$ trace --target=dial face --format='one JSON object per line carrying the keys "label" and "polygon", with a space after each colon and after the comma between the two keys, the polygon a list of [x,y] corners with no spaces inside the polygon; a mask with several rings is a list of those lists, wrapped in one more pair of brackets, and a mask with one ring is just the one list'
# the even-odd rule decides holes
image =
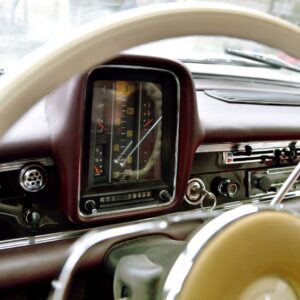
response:
{"label": "dial face", "polygon": [[94,82],[93,91],[93,95],[91,137],[90,174],[89,182],[92,184],[102,183],[109,183],[136,182],[161,178],[161,155],[162,99],[162,90],[161,85],[152,82],[132,81],[99,80]]}

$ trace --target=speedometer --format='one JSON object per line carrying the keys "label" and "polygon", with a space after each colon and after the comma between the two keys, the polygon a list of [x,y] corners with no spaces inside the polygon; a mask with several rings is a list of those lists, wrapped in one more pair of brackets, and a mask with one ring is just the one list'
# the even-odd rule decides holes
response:
{"label": "speedometer", "polygon": [[136,182],[142,180],[159,179],[161,175],[160,160],[161,149],[162,99],[162,92],[161,85],[149,82],[139,81],[114,81],[100,80],[94,82],[93,99],[93,134],[95,139],[95,143],[93,157],[93,174],[94,180],[101,179],[106,182],[110,183],[115,182]]}

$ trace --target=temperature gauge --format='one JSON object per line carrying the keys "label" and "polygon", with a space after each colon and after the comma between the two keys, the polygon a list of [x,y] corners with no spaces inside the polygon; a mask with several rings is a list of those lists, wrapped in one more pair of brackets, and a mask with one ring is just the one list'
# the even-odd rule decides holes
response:
{"label": "temperature gauge", "polygon": [[102,85],[98,87],[98,85],[94,87],[94,97],[97,101],[95,106],[96,106],[93,110],[95,120],[95,124],[96,126],[95,131],[99,134],[107,134],[110,132],[111,114],[112,105],[111,101],[112,95],[112,82],[108,81],[103,81]]}

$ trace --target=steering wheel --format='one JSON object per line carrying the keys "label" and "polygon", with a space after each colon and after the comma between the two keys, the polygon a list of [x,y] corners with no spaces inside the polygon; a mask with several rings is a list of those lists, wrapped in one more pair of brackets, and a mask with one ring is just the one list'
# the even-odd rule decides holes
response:
{"label": "steering wheel", "polygon": [[162,5],[125,11],[114,16],[102,22],[94,22],[82,27],[71,34],[64,35],[40,48],[18,63],[18,68],[3,77],[0,83],[0,117],[1,121],[0,136],[2,136],[11,125],[36,102],[75,74],[83,73],[93,66],[103,63],[117,55],[123,50],[149,42],[167,38],[191,35],[219,35],[251,40],[282,50],[295,57],[299,57],[300,49],[300,29],[288,23],[257,11],[224,4],[188,4]]}
{"label": "steering wheel", "polygon": [[[18,69],[4,76],[0,83],[0,118],[1,122],[0,135],[4,134],[17,119],[42,97],[75,74],[82,73],[94,66],[105,62],[124,50],[141,44],[166,38],[190,35],[216,35],[227,36],[251,40],[280,49],[295,57],[299,57],[300,51],[300,29],[284,21],[256,11],[223,4],[188,4],[163,5],[137,9],[116,14],[114,17],[102,22],[94,22],[79,29],[71,35],[63,36],[36,51],[27,57],[18,65]],[[182,289],[182,299],[188,299],[189,289],[196,290],[198,279],[197,270],[202,269],[202,265],[197,263],[191,271],[191,285]],[[209,250],[208,245],[205,252],[208,257],[219,252]],[[58,293],[56,299],[62,299],[66,294]],[[215,243],[213,247],[222,247],[223,243]],[[293,223],[290,219],[286,219],[287,226]],[[295,280],[299,285],[300,281],[299,276]],[[213,276],[219,276],[216,271]],[[141,231],[146,232],[144,226]],[[198,293],[197,298],[202,296]]]}

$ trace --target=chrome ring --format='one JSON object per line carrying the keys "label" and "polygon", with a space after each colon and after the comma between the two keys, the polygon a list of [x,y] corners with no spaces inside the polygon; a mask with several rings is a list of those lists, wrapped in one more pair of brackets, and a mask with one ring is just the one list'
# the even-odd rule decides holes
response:
{"label": "chrome ring", "polygon": [[[204,196],[206,197],[201,197],[201,199],[200,206],[203,211],[207,211],[209,212],[214,210],[217,204],[217,200],[215,195],[213,193],[209,192],[206,192],[208,193]],[[208,207],[205,207],[203,204],[204,199],[208,196],[210,197],[208,199],[213,201],[213,205]]]}
{"label": "chrome ring", "polygon": [[41,191],[46,186],[47,180],[47,173],[44,167],[40,165],[36,164],[31,164],[22,168],[19,175],[19,183],[22,188],[26,191],[28,192],[35,193]]}
{"label": "chrome ring", "polygon": [[[207,193],[206,188],[204,183],[201,179],[194,177],[196,178],[192,178],[188,181],[187,190],[184,196],[185,201],[190,205],[195,206],[195,205],[199,205],[203,200],[203,198],[205,198]],[[189,186],[192,182],[197,182],[203,191],[204,192],[203,195],[199,195],[199,198],[197,200],[193,201],[188,198],[187,193]]]}

